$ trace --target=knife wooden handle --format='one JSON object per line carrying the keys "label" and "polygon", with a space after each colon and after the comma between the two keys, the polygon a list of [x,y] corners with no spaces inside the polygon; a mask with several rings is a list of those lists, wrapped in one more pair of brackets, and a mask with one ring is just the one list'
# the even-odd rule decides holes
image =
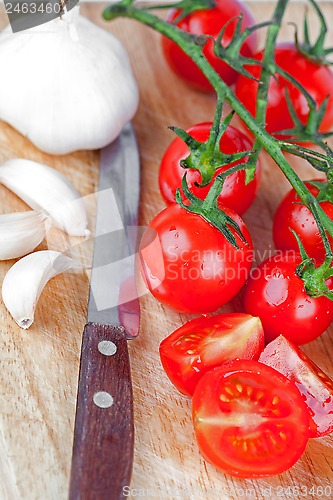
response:
{"label": "knife wooden handle", "polygon": [[124,497],[122,488],[129,486],[132,471],[134,440],[133,409],[132,389],[129,358],[125,330],[121,327],[88,323],[84,329],[81,356],[73,450],[69,500],[117,500]]}

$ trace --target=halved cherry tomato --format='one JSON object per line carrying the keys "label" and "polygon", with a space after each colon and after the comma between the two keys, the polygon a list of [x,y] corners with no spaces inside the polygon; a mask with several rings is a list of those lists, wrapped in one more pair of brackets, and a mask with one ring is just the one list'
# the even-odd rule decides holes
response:
{"label": "halved cherry tomato", "polygon": [[177,311],[197,314],[213,312],[231,300],[240,290],[248,278],[253,259],[253,249],[251,237],[242,219],[234,212],[226,208],[224,212],[237,222],[246,240],[241,239],[234,229],[230,229],[234,236],[239,248],[237,249],[225,238],[221,232],[199,215],[189,212],[175,203],[163,210],[152,220],[142,238],[140,246],[141,270],[148,288],[157,300]]}
{"label": "halved cherry tomato", "polygon": [[[189,150],[186,144],[180,138],[176,137],[171,143],[167,149],[162,159],[159,174],[159,182],[162,195],[168,204],[175,202],[176,189],[180,187],[185,170],[180,165],[180,161],[189,155]],[[222,191],[219,197],[219,204],[230,208],[241,215],[247,210],[254,200],[259,187],[260,175],[259,161],[254,179],[246,185],[246,177],[244,169],[227,177],[224,183]],[[243,133],[231,126],[229,126],[221,139],[220,146],[221,151],[227,154],[251,150],[252,146],[250,141]],[[194,183],[200,183],[201,179],[201,175],[197,170],[191,169],[186,169],[188,186],[191,192],[201,199],[204,199],[210,189],[212,182],[207,186],[199,189]],[[208,139],[212,123],[202,123],[189,128],[187,131],[193,138],[201,142],[205,142]],[[216,172],[214,177],[235,165],[245,162],[247,160],[242,160],[220,168]]]}
{"label": "halved cherry tomato", "polygon": [[[319,265],[325,258],[325,251],[320,232],[313,216],[309,209],[305,206],[293,188],[286,195],[278,207],[274,216],[273,231],[274,242],[277,248],[281,250],[292,250],[299,251],[297,241],[290,228],[294,230],[300,237],[306,251],[310,257],[315,259]],[[324,201],[319,203],[328,216],[333,220],[333,204],[329,201]],[[306,187],[316,198],[320,190],[309,182],[305,182]],[[331,243],[333,246],[333,238],[329,237]],[[321,179],[316,181],[324,183]]]}
{"label": "halved cherry tomato", "polygon": [[[245,289],[244,298],[245,311],[249,314],[260,317],[264,329],[266,341],[269,342],[281,334],[298,345],[308,343],[322,334],[328,327],[333,319],[333,302],[325,297],[310,297],[306,292],[303,281],[296,273],[296,266],[301,263],[301,258],[293,253],[279,254],[263,262],[252,274]],[[330,279],[327,285],[331,286],[332,282]]]}
{"label": "halved cherry tomato", "polygon": [[246,314],[237,313],[222,314],[211,317],[200,317],[186,323],[162,341],[159,351],[163,366],[169,378],[179,391],[188,396],[192,396],[196,385],[204,373],[217,366],[230,362],[236,358],[243,359],[258,359],[260,354],[264,347],[264,334],[260,319]]}
{"label": "halved cherry tomato", "polygon": [[[275,51],[275,57],[276,63],[302,85],[314,99],[318,106],[322,104],[325,98],[329,96],[327,108],[319,130],[326,133],[332,128],[333,122],[333,74],[327,66],[313,63],[299,52],[293,43],[279,45]],[[297,115],[302,123],[306,123],[309,111],[304,95],[293,85],[280,76],[276,75],[270,81],[268,96],[268,103],[266,121],[266,128],[269,133],[274,134],[283,130],[293,128],[294,124],[287,105],[286,89],[289,90],[290,98]],[[236,84],[236,94],[238,98],[252,115],[255,116],[256,110],[256,100],[258,89],[258,83],[240,74]],[[247,70],[257,78],[260,77],[261,70],[260,66],[247,66]],[[263,51],[253,57],[259,61],[263,59]]]}
{"label": "halved cherry tomato", "polygon": [[[216,7],[209,9],[204,9],[196,11],[190,14],[176,24],[179,28],[195,35],[199,35],[206,34],[216,38],[224,25],[232,18],[237,17],[243,12],[242,30],[256,23],[248,8],[237,0],[216,0]],[[211,85],[201,71],[189,57],[173,42],[164,36],[162,42],[162,47],[167,60],[170,66],[178,76],[196,88],[203,91],[209,92],[213,90]],[[209,38],[202,51],[208,60],[226,83],[230,85],[236,81],[238,73],[214,54],[214,42]],[[257,36],[254,32],[244,43],[241,52],[246,57],[251,55],[256,51],[257,43]],[[232,38],[236,27],[236,19],[227,26],[222,41],[223,46],[228,45]],[[168,18],[169,22],[174,22],[181,13],[179,9],[172,9]]]}
{"label": "halved cherry tomato", "polygon": [[272,342],[268,344],[260,356],[259,361],[273,368],[285,376],[294,383],[301,393],[310,413],[310,437],[318,437],[326,435],[333,432],[333,381],[295,345],[281,335]]}
{"label": "halved cherry tomato", "polygon": [[205,374],[198,383],[193,396],[193,419],[196,436],[201,453],[206,459],[217,467],[232,475],[245,478],[264,477],[282,473],[295,464],[305,450],[309,435],[309,414],[301,395],[293,383],[275,370],[256,361],[238,360],[231,364],[214,369]]}

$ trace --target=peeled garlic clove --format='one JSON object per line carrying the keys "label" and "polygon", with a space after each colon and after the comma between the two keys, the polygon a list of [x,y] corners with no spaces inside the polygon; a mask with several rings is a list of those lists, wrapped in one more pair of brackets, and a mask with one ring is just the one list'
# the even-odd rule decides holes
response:
{"label": "peeled garlic clove", "polygon": [[7,273],[4,279],[2,287],[2,296],[4,304],[20,328],[28,329],[34,321],[34,316],[35,310],[39,297],[48,281],[59,274],[71,269],[78,269],[83,268],[77,262],[61,253],[54,251],[47,250],[33,253],[23,258],[14,264]]}
{"label": "peeled garlic clove", "polygon": [[0,67],[6,69],[1,73],[0,84],[0,119],[9,123],[40,149],[51,154],[65,154],[78,150],[98,149],[108,144],[117,137],[126,123],[132,119],[138,104],[138,91],[126,51],[120,42],[109,32],[97,26],[79,14],[79,8],[75,7],[59,18],[39,26],[16,33],[1,33],[0,42]]}
{"label": "peeled garlic clove", "polygon": [[33,251],[42,241],[51,225],[49,218],[45,213],[41,212],[30,211],[26,212],[0,215],[0,260],[6,260],[21,257]]}
{"label": "peeled garlic clove", "polygon": [[43,210],[49,215],[55,225],[63,230],[72,236],[88,236],[89,232],[87,228],[88,224],[86,210],[82,198],[78,192],[66,177],[51,167],[32,161],[24,159],[12,159],[5,162],[0,168],[0,183],[12,191],[34,210]]}

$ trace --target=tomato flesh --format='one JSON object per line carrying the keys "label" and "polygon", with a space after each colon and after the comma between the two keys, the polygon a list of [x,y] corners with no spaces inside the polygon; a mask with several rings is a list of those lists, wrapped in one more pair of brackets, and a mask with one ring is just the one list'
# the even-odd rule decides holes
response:
{"label": "tomato flesh", "polygon": [[159,351],[162,363],[168,377],[178,390],[185,395],[192,396],[195,388],[202,375],[212,368],[229,362],[236,358],[243,359],[258,359],[260,354],[264,347],[264,333],[259,319],[243,313],[234,313],[230,314],[222,314],[211,317],[200,317],[186,323],[162,341]]}
{"label": "tomato flesh", "polygon": [[[301,263],[301,258],[293,253],[279,254],[263,262],[252,274],[245,288],[244,297],[244,306],[247,313],[260,318],[264,329],[266,341],[269,342],[281,334],[297,345],[308,343],[322,334],[328,327],[333,319],[333,302],[325,297],[310,297],[306,292],[303,281],[296,274],[296,266]],[[327,283],[331,286],[331,280]]]}
{"label": "tomato flesh", "polygon": [[[189,33],[197,35],[206,34],[216,38],[225,24],[232,18],[236,17],[243,13],[242,29],[249,27],[255,23],[253,16],[247,7],[236,0],[217,0],[215,8],[209,9],[205,9],[193,12],[175,24],[181,29]],[[173,42],[164,36],[162,39],[162,47],[167,61],[175,73],[192,86],[202,91],[209,92],[214,91],[210,83],[201,71],[189,57]],[[235,82],[238,73],[214,54],[214,42],[209,38],[204,47],[203,52],[211,64],[224,81],[229,85]],[[241,50],[242,55],[249,56],[256,51],[257,43],[257,36],[254,32],[244,43]],[[236,19],[229,24],[222,39],[222,46],[228,45],[232,38],[236,27]],[[168,18],[169,22],[175,22],[181,11],[172,9]]]}
{"label": "tomato flesh", "polygon": [[[175,194],[177,189],[180,188],[185,171],[180,165],[180,161],[189,155],[189,150],[186,144],[180,138],[176,137],[168,147],[162,159],[160,168],[159,177],[160,191],[165,200],[169,204],[175,202]],[[222,191],[218,199],[220,206],[227,206],[236,212],[241,215],[248,209],[254,200],[259,187],[260,177],[259,161],[254,179],[246,185],[246,178],[245,171],[241,170],[227,177],[224,183]],[[229,126],[221,139],[220,146],[221,151],[227,154],[251,150],[252,146],[251,142],[244,134],[233,127]],[[205,198],[216,176],[235,165],[245,162],[247,160],[241,160],[217,169],[212,181],[207,187],[200,188],[195,185],[201,182],[201,175],[197,170],[191,169],[186,169],[186,178],[188,186],[191,192],[201,199]],[[192,137],[200,142],[204,142],[208,139],[212,123],[202,123],[189,128],[187,131]]]}
{"label": "tomato flesh", "polygon": [[259,361],[273,368],[283,374],[294,383],[301,393],[310,413],[310,437],[318,437],[333,433],[333,381],[314,363],[308,358],[304,352],[281,335],[272,342],[268,344],[260,356]]}
{"label": "tomato flesh", "polygon": [[202,455],[215,466],[232,475],[244,478],[264,477],[282,473],[295,464],[304,451],[309,437],[309,415],[303,399],[295,385],[275,370],[256,361],[244,360],[237,360],[230,364],[210,371],[204,375],[198,383],[193,396],[193,421],[198,444]]}
{"label": "tomato flesh", "polygon": [[[319,131],[324,132],[329,132],[333,124],[333,72],[326,66],[313,63],[298,51],[294,44],[282,44],[276,48],[275,55],[276,63],[302,85],[314,99],[318,107],[322,104],[326,97],[329,96],[327,107]],[[289,136],[275,133],[295,127],[287,105],[286,89],[288,89],[293,106],[300,121],[305,124],[308,118],[309,108],[303,94],[294,86],[278,75],[270,80],[268,96],[268,103],[266,119],[266,128],[269,133],[278,135],[280,138]],[[256,113],[256,100],[258,89],[258,82],[240,75],[236,84],[236,94],[239,99],[254,117]],[[247,66],[247,70],[257,78],[260,78],[261,66]],[[262,62],[263,51],[253,57]]]}
{"label": "tomato flesh", "polygon": [[225,212],[237,222],[246,240],[246,242],[231,228],[239,248],[237,249],[225,238],[221,232],[199,215],[191,213],[175,203],[171,205],[157,215],[150,223],[141,240],[140,249],[141,271],[147,286],[156,299],[171,308],[181,312],[201,314],[214,311],[231,300],[240,290],[247,280],[253,260],[253,249],[251,237],[242,219],[230,209],[224,208]]}
{"label": "tomato flesh", "polygon": [[[274,242],[276,247],[281,250],[290,250],[299,251],[296,239],[290,229],[292,229],[298,234],[309,257],[314,258],[318,264],[322,263],[325,258],[325,251],[319,229],[311,212],[304,204],[298,196],[296,192],[292,189],[286,195],[278,207],[274,216],[273,231]],[[329,201],[324,201],[318,203],[332,221],[333,219],[333,204]],[[316,198],[320,190],[309,182],[305,182],[306,187]],[[333,245],[333,238],[328,236],[331,245]],[[325,183],[322,179],[315,181]]]}

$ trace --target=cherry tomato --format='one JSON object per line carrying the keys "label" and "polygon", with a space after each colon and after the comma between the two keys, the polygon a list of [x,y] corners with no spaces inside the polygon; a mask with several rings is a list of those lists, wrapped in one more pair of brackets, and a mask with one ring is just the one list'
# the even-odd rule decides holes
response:
{"label": "cherry tomato", "polygon": [[230,364],[207,372],[198,383],[193,396],[193,419],[196,436],[201,453],[208,461],[229,474],[244,478],[264,477],[282,473],[295,464],[305,450],[309,435],[309,415],[301,395],[293,383],[275,370],[256,361],[238,360]]}
{"label": "cherry tomato", "polygon": [[163,366],[169,378],[179,391],[188,396],[192,395],[196,385],[204,373],[217,366],[231,361],[236,358],[243,359],[258,359],[260,354],[264,347],[264,334],[260,319],[241,313],[222,314],[211,317],[202,317],[189,321],[162,341],[159,351]]}
{"label": "cherry tomato", "polygon": [[[189,155],[189,150],[187,146],[180,138],[176,137],[167,149],[162,159],[159,175],[159,182],[162,195],[167,203],[173,203],[175,200],[176,189],[180,187],[185,170],[180,166],[180,161]],[[224,205],[232,209],[240,215],[244,213],[253,202],[259,187],[260,175],[258,162],[256,175],[250,183],[246,184],[246,178],[244,169],[234,173],[226,178],[219,200],[220,205]],[[222,138],[220,144],[221,150],[226,154],[231,154],[244,151],[251,150],[252,144],[244,134],[233,127],[229,126]],[[210,188],[212,183],[204,188],[198,188],[195,183],[201,183],[201,175],[197,170],[191,169],[187,169],[187,181],[190,191],[201,199],[205,198]],[[192,127],[187,131],[192,137],[201,142],[205,142],[208,139],[212,123],[202,123]],[[214,178],[221,173],[233,166],[246,161],[245,159],[220,168],[216,172]]]}
{"label": "cherry tomato", "polygon": [[[206,34],[216,38],[225,24],[232,18],[236,17],[243,13],[242,30],[256,23],[251,13],[245,5],[236,0],[216,0],[216,7],[209,9],[203,9],[190,14],[175,24],[181,29],[189,33],[197,35]],[[213,90],[211,85],[199,68],[195,64],[175,43],[163,36],[162,43],[162,47],[167,61],[176,74],[194,87],[202,91],[209,92]],[[211,64],[224,81],[229,85],[233,84],[236,80],[238,73],[214,54],[214,42],[209,38],[204,47],[203,52]],[[254,32],[244,43],[241,52],[245,57],[249,56],[255,52],[257,48],[257,36]],[[236,27],[236,19],[230,23],[225,32],[222,41],[223,46],[228,45],[232,38]],[[169,22],[174,22],[182,11],[172,9],[168,18]]]}
{"label": "cherry tomato", "polygon": [[[319,106],[329,95],[328,105],[320,128],[320,132],[329,132],[333,124],[333,74],[327,66],[315,64],[301,54],[293,44],[284,44],[277,47],[275,53],[275,59],[277,64],[297,80],[309,93]],[[297,115],[302,123],[306,123],[309,110],[305,97],[297,88],[278,75],[270,80],[266,121],[266,128],[269,133],[273,134],[280,131],[293,128],[294,124],[287,105],[286,90],[288,88],[292,103]],[[252,115],[255,116],[256,110],[256,99],[258,88],[258,82],[239,75],[236,86],[236,95]],[[248,71],[258,78],[261,72],[260,66],[247,66]],[[261,61],[263,56],[263,52],[254,55],[254,59]]]}
{"label": "cherry tomato", "polygon": [[285,376],[294,383],[301,393],[310,413],[310,437],[318,437],[326,435],[333,432],[333,381],[314,363],[308,358],[304,352],[281,335],[268,344],[260,356],[259,361],[273,368]]}
{"label": "cherry tomato", "polygon": [[[303,203],[293,188],[286,195],[278,207],[274,217],[273,232],[274,241],[277,248],[281,250],[292,250],[299,251],[297,242],[295,237],[289,228],[293,229],[299,236],[308,255],[316,260],[318,264],[322,263],[325,258],[325,251],[318,227],[312,214],[308,208]],[[333,204],[329,201],[319,203],[328,216],[333,220]],[[318,188],[306,181],[305,185],[316,198],[319,192]],[[329,237],[329,241],[333,246],[333,238]],[[317,180],[316,182],[325,182]]]}
{"label": "cherry tomato", "polygon": [[191,213],[175,203],[162,211],[152,220],[142,238],[140,246],[141,270],[147,286],[156,299],[179,312],[194,313],[198,314],[212,312],[232,299],[241,289],[248,277],[253,258],[253,249],[251,237],[244,223],[238,215],[226,207],[224,212],[237,222],[247,242],[245,242],[232,230],[239,248],[237,249],[228,242],[221,232],[199,215]]}
{"label": "cherry tomato", "polygon": [[308,343],[322,334],[333,320],[333,302],[325,297],[312,298],[307,295],[302,279],[297,275],[295,269],[301,261],[300,256],[287,254],[277,255],[264,261],[253,273],[245,289],[244,298],[245,311],[249,314],[260,317],[264,329],[266,341],[269,342],[281,334],[298,345]]}

